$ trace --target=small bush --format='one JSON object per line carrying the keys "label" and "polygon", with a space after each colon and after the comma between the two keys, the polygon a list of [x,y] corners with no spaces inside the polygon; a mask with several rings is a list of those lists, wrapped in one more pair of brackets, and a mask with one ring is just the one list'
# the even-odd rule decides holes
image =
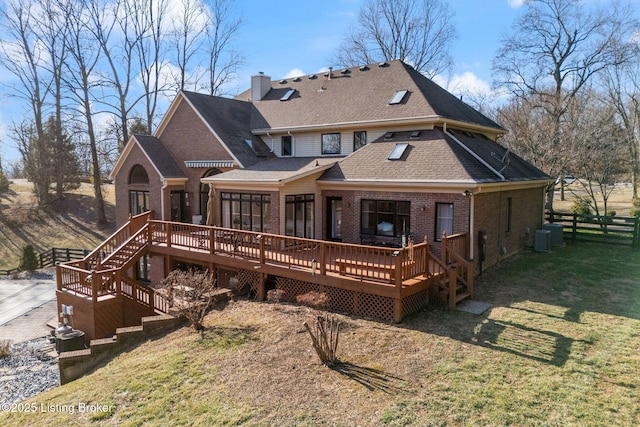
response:
{"label": "small bush", "polygon": [[2,172],[0,170],[0,193],[8,192],[9,188],[10,182],[6,175]]}
{"label": "small bush", "polygon": [[285,294],[285,291],[281,289],[272,289],[267,292],[267,301],[275,303],[280,303]]}
{"label": "small bush", "polygon": [[2,359],[10,356],[11,354],[11,341],[9,340],[0,340],[0,359]]}
{"label": "small bush", "polygon": [[26,245],[23,249],[22,255],[19,268],[21,271],[25,271],[32,272],[38,268],[39,268],[39,260],[38,256],[35,251],[34,247],[31,245]]}
{"label": "small bush", "polygon": [[578,196],[573,200],[573,205],[571,209],[571,213],[577,215],[581,217],[587,216],[592,214],[591,207],[591,201],[589,197],[583,196]]}
{"label": "small bush", "polygon": [[639,217],[640,217],[640,198],[634,198],[632,201],[632,207],[630,215],[632,216]]}
{"label": "small bush", "polygon": [[162,284],[167,294],[167,298],[170,306],[180,312],[191,324],[196,331],[204,331],[204,319],[208,311],[215,302],[215,298],[214,293],[217,288],[215,277],[210,271],[188,270],[189,271],[174,270],[163,280]]}

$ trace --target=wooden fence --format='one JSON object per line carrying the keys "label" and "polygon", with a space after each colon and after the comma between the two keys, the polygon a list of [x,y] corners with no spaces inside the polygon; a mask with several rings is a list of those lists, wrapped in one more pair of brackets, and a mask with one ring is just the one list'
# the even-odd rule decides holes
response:
{"label": "wooden fence", "polygon": [[[69,248],[52,248],[39,254],[39,268],[51,267],[60,262],[65,262],[82,259],[89,254],[89,250],[85,249]],[[13,268],[4,270],[0,269],[0,276],[5,275],[10,275],[21,272],[19,268]]]}
{"label": "wooden fence", "polygon": [[546,219],[551,223],[562,224],[565,237],[569,237],[573,241],[593,242],[600,243],[630,246],[635,249],[640,248],[640,217],[634,217],[607,216],[587,215],[580,215],[568,213],[552,212],[546,212]]}

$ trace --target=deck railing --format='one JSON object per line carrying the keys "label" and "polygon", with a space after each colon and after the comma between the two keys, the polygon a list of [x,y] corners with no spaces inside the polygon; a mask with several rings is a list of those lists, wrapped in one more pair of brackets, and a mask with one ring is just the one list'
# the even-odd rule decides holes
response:
{"label": "deck railing", "polygon": [[[439,261],[429,250],[428,242],[412,244],[405,248],[388,248],[309,239],[209,226],[151,220],[149,215],[136,217],[137,226],[124,226],[107,241],[81,261],[71,262],[58,266],[58,289],[65,289],[96,300],[99,296],[120,293],[143,304],[163,311],[167,309],[165,302],[149,288],[138,285],[134,281],[121,276],[120,267],[109,265],[108,260],[124,248],[129,247],[131,253],[145,249],[147,245],[165,246],[183,250],[203,252],[243,259],[256,265],[267,264],[293,269],[304,270],[320,275],[344,276],[375,284],[393,285],[400,289],[404,281],[421,276],[426,278],[448,272],[447,264]],[[473,265],[457,253],[456,246],[443,245],[446,257],[455,263],[458,277],[470,290],[473,286]],[[465,236],[448,236],[448,242],[464,241]]]}
{"label": "deck railing", "polygon": [[114,252],[125,244],[129,239],[133,235],[149,221],[152,216],[152,212],[150,211],[129,218],[130,220],[84,258],[84,268],[88,270],[97,270],[101,268],[103,261],[107,258]]}
{"label": "deck railing", "polygon": [[314,270],[318,274],[324,275],[328,273],[345,274],[363,279],[397,284],[403,281],[419,275],[428,274],[428,245],[425,243],[414,245],[410,248],[391,248],[334,242],[207,226],[159,221],[150,221],[150,243],[190,250],[205,251],[211,254],[221,254],[238,257],[259,263],[267,263],[286,266],[290,268],[301,268]]}
{"label": "deck railing", "polygon": [[[469,294],[473,296],[475,272],[474,264],[466,259],[468,244],[468,233],[463,233],[449,236],[443,235],[441,248],[442,254],[442,259],[445,264],[456,271],[455,277],[455,283],[460,282],[465,286]],[[456,286],[450,286],[451,289]]]}

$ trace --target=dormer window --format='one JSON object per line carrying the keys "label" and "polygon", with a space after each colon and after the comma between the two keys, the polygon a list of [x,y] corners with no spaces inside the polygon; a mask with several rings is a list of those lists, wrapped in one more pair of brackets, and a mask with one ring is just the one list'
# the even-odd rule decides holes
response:
{"label": "dormer window", "polygon": [[389,102],[389,105],[395,105],[400,104],[408,92],[408,90],[398,90],[394,95]]}

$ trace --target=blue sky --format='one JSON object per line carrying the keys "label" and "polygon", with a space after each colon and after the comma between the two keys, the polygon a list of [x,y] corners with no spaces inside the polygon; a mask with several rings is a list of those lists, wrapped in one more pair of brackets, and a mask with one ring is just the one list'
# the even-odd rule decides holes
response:
{"label": "blue sky", "polygon": [[[236,0],[236,4],[244,22],[234,46],[245,58],[245,65],[239,70],[238,93],[249,87],[251,75],[261,71],[275,79],[323,71],[332,66],[331,59],[349,28],[357,23],[358,12],[365,0],[345,0],[278,2],[251,0]],[[451,74],[436,78],[437,82],[456,94],[467,91],[483,93],[491,90],[491,63],[504,34],[510,32],[513,22],[523,11],[522,4],[524,0],[447,0],[455,15],[453,21],[458,33],[451,50],[455,63]],[[4,93],[0,93],[0,157],[11,160],[19,157],[7,132],[8,125],[14,121],[19,122],[23,115]],[[605,4],[610,0],[582,0],[589,3]],[[637,10],[640,0],[632,0]]]}
{"label": "blue sky", "polygon": [[[326,2],[298,2],[289,6],[274,6],[268,2],[257,2],[246,0],[240,2],[245,24],[238,45],[241,51],[245,52],[247,64],[242,71],[241,85],[246,88],[251,74],[261,71],[275,79],[288,76],[294,70],[307,74],[318,72],[334,64],[330,63],[331,58],[349,28],[357,23],[358,12],[364,0],[334,0]],[[479,85],[484,88],[491,84],[491,62],[499,43],[501,35],[509,30],[514,19],[520,12],[521,0],[450,0],[449,4],[455,13],[454,21],[459,35],[451,48],[455,63],[453,76],[443,76],[446,80],[464,78],[469,85]]]}

